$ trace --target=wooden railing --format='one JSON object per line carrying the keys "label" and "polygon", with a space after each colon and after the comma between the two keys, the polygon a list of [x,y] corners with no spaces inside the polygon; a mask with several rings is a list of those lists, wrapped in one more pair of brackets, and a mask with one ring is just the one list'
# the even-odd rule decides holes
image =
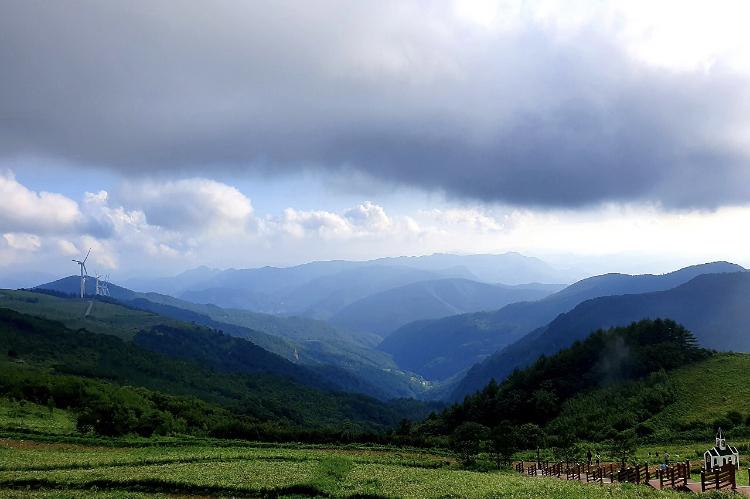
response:
{"label": "wooden railing", "polygon": [[688,460],[683,463],[676,463],[667,467],[666,469],[658,469],[657,474],[660,485],[660,489],[666,488],[686,488],[690,474],[690,464]]}
{"label": "wooden railing", "polygon": [[542,468],[542,475],[547,476],[555,476],[560,477],[563,467],[563,463],[558,463],[552,464],[546,463]]}
{"label": "wooden railing", "polygon": [[523,461],[519,462],[515,465],[515,470],[520,473],[523,473],[524,469],[524,465]]}
{"label": "wooden railing", "polygon": [[736,489],[736,465],[729,463],[709,470],[701,469],[701,490],[705,492],[707,489],[712,490],[718,490],[726,488]]}
{"label": "wooden railing", "polygon": [[[583,465],[576,463],[578,464],[569,465],[566,470],[566,480],[576,480],[581,481],[581,472]],[[750,473],[750,468],[749,471]]]}
{"label": "wooden railing", "polygon": [[535,463],[533,463],[526,468],[528,476],[535,476],[537,473],[537,467]]}
{"label": "wooden railing", "polygon": [[633,467],[625,468],[616,471],[611,474],[612,481],[625,482],[638,484],[642,484],[648,483],[650,476],[647,463],[646,465],[637,465]]}
{"label": "wooden railing", "polygon": [[597,482],[603,483],[604,478],[607,473],[606,467],[602,466],[597,466],[593,467],[589,467],[586,477],[586,482],[594,482],[599,481]]}

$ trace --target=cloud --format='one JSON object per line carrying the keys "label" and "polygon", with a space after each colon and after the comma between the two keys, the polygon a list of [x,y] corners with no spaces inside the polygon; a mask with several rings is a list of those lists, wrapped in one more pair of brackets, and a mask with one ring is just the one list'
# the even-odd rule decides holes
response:
{"label": "cloud", "polygon": [[0,171],[0,232],[19,232],[49,233],[62,232],[72,229],[81,222],[82,215],[76,202],[62,195],[48,192],[33,192],[18,182],[11,171]]}
{"label": "cloud", "polygon": [[37,236],[32,234],[18,233],[6,233],[2,235],[8,247],[26,252],[33,252],[38,250],[41,246],[41,239]]}
{"label": "cloud", "polygon": [[291,236],[298,239],[307,238],[318,238],[324,240],[343,240],[374,239],[411,237],[418,234],[421,230],[417,222],[409,216],[389,217],[383,207],[370,201],[365,202],[339,213],[322,210],[299,210],[292,208],[285,209],[280,217],[269,216],[264,221],[265,234],[272,237],[280,235]]}
{"label": "cloud", "polygon": [[135,207],[144,213],[149,224],[172,230],[204,230],[212,232],[243,231],[252,223],[253,208],[250,200],[237,189],[226,184],[203,178],[189,178],[174,181],[158,182],[149,181],[126,184],[119,195],[124,204]]}
{"label": "cloud", "polygon": [[496,232],[503,230],[503,224],[493,216],[477,208],[458,208],[454,209],[442,209],[424,210],[419,214],[435,223],[440,227],[445,228],[450,227],[454,229],[459,227],[463,230],[468,230],[481,233]]}
{"label": "cloud", "polygon": [[369,201],[348,210],[344,213],[344,217],[354,226],[368,230],[383,231],[391,227],[392,223],[390,219],[387,215],[383,207]]}
{"label": "cloud", "polygon": [[[0,67],[5,71],[0,83],[0,156],[45,156],[125,172],[220,170],[274,174],[313,168],[347,176],[351,172],[398,184],[444,192],[453,197],[528,206],[579,207],[609,201],[652,202],[671,208],[709,207],[750,202],[750,79],[739,63],[750,46],[737,14],[740,3],[683,7],[684,2],[653,10],[651,2],[631,8],[630,1],[574,6],[570,2],[511,3],[456,10],[452,3],[65,1],[52,3],[18,0],[3,4]],[[202,222],[200,205],[193,212],[177,209],[159,193],[147,192],[143,200],[148,221],[167,228]],[[172,185],[174,196],[192,200],[196,185]],[[691,51],[696,39],[705,42],[707,50]],[[208,212],[211,219],[230,220],[226,213]],[[690,30],[663,30],[664,26],[683,26]],[[339,223],[318,215],[321,224]]]}

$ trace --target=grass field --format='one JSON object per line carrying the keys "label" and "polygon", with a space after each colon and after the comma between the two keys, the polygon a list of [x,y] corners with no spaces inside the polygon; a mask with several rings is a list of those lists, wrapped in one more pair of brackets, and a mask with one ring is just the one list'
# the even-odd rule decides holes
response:
{"label": "grass field", "polygon": [[670,372],[669,376],[676,388],[678,394],[676,403],[672,404],[651,420],[657,431],[669,432],[679,425],[694,422],[710,422],[732,411],[737,411],[745,417],[750,416],[750,385],[747,381],[750,377],[750,354],[736,353],[723,353],[696,364]]}
{"label": "grass field", "polygon": [[527,478],[511,472],[481,472],[462,470],[451,458],[422,451],[390,448],[340,447],[335,448],[255,445],[239,443],[224,447],[193,445],[165,447],[155,446],[136,448],[77,445],[66,443],[47,443],[2,439],[0,445],[0,497],[35,495],[46,497],[87,495],[93,490],[99,492],[101,497],[135,497],[130,493],[223,496],[330,496],[424,497],[589,498],[611,497],[632,498],[683,497],[679,494],[655,491],[646,487],[619,485],[605,487],[565,482],[555,479]]}
{"label": "grass field", "polygon": [[0,398],[0,428],[10,430],[25,430],[55,434],[69,434],[75,430],[75,417],[66,411],[54,408],[52,409],[25,401],[18,402]]}

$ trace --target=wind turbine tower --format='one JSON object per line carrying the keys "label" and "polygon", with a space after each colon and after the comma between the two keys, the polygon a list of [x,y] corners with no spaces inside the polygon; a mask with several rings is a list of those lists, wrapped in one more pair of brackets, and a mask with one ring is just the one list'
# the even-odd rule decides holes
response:
{"label": "wind turbine tower", "polygon": [[109,275],[108,275],[102,279],[104,277],[97,273],[96,276],[96,296],[110,296],[108,288]]}
{"label": "wind turbine tower", "polygon": [[83,261],[73,259],[72,261],[76,263],[80,266],[80,298],[84,299],[86,290],[85,285],[86,280],[87,276],[87,271],[85,266],[85,262],[86,262],[90,253],[91,249],[89,249]]}

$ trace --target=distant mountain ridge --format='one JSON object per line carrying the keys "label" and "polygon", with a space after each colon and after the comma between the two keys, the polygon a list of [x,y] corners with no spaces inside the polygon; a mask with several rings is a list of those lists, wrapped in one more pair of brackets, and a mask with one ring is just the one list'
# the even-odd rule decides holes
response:
{"label": "distant mountain ridge", "polygon": [[541,355],[550,355],[589,335],[595,330],[624,325],[643,319],[666,318],[681,323],[693,333],[701,346],[726,351],[750,352],[750,272],[700,274],[689,281],[671,289],[653,292],[599,297],[582,302],[569,312],[562,314],[547,325],[541,327],[471,368],[452,394],[454,401],[483,387],[491,378],[502,379],[516,368],[526,366],[533,362]]}
{"label": "distant mountain ridge", "polygon": [[547,324],[560,314],[569,311],[582,302],[595,297],[632,293],[642,293],[669,289],[684,283],[701,274],[745,271],[743,267],[727,262],[714,262],[684,268],[667,274],[651,275],[606,274],[581,280],[556,293],[537,301],[512,303],[496,311],[458,315],[430,321],[420,321],[405,325],[388,336],[378,348],[390,354],[401,368],[415,372],[428,378],[442,380],[452,377],[538,328]]}
{"label": "distant mountain ridge", "polygon": [[[142,291],[160,291],[196,303],[238,308],[279,315],[299,315],[323,319],[331,317],[347,306],[370,295],[416,282],[449,278],[460,278],[487,283],[519,284],[532,282],[553,283],[569,283],[580,274],[556,269],[538,259],[514,253],[497,255],[459,255],[439,254],[417,257],[398,257],[364,261],[319,261],[291,267],[266,267],[251,269],[231,269],[220,271],[209,269],[196,269],[171,278],[137,282]],[[205,279],[195,279],[203,274]]]}
{"label": "distant mountain ridge", "polygon": [[355,331],[366,331],[385,336],[405,324],[419,320],[433,319],[470,312],[495,309],[514,302],[540,299],[562,288],[562,285],[540,284],[516,285],[512,286],[488,284],[460,278],[448,278],[435,280],[422,281],[391,289],[365,297],[343,308],[330,318],[331,324]]}

